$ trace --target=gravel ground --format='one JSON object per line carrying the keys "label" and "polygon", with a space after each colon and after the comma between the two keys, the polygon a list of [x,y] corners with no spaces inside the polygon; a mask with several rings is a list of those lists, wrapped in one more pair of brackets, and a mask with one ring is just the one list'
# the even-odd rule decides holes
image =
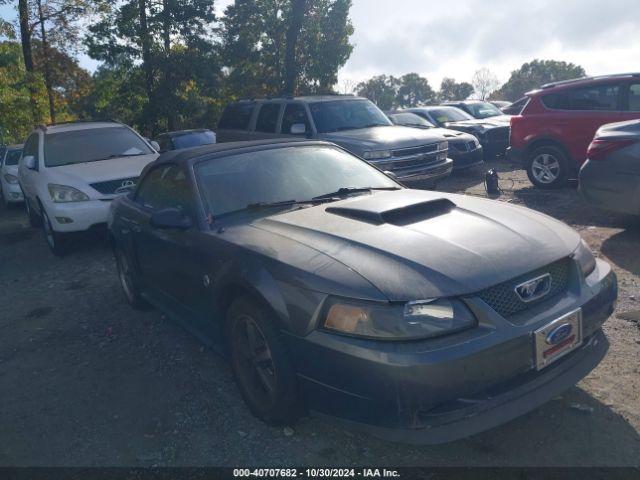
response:
{"label": "gravel ground", "polygon": [[[73,253],[62,259],[51,256],[39,231],[30,229],[21,208],[0,209],[0,465],[75,466],[223,465],[227,466],[344,465],[444,466],[449,465],[531,466],[546,465],[640,465],[640,289],[639,220],[594,210],[583,203],[574,188],[546,193],[532,188],[523,173],[502,162],[491,162],[501,174],[502,200],[525,205],[560,219],[578,229],[597,254],[612,263],[619,277],[620,295],[617,311],[604,326],[612,347],[602,364],[576,387],[529,414],[490,431],[446,445],[419,447],[389,443],[345,428],[325,419],[310,417],[287,429],[269,427],[254,418],[244,406],[225,361],[156,311],[141,313],[128,308],[118,284],[113,260],[100,236],[84,236],[78,240]],[[458,174],[441,185],[440,189],[484,196],[481,169]]]}

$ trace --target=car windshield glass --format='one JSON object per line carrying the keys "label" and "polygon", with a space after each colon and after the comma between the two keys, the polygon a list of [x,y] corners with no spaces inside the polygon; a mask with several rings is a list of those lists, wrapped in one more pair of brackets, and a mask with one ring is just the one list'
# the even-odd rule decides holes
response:
{"label": "car windshield glass", "polygon": [[399,113],[390,115],[395,124],[399,125],[416,126],[431,128],[435,127],[432,123],[421,117],[415,114],[411,113]]}
{"label": "car windshield glass", "polygon": [[12,165],[18,165],[22,152],[22,150],[17,150],[13,149],[15,150],[8,150],[5,159],[5,165],[11,166]]}
{"label": "car windshield glass", "polygon": [[277,148],[233,155],[202,162],[196,165],[195,171],[201,193],[208,212],[215,216],[244,209],[251,205],[279,202],[304,201],[346,188],[399,188],[398,184],[367,163],[350,154],[336,148],[315,146]]}
{"label": "car windshield glass", "polygon": [[450,122],[456,122],[460,121],[473,120],[474,118],[465,112],[456,108],[451,107],[447,108],[434,109],[429,112],[434,119],[440,124]]}
{"label": "car windshield glass", "polygon": [[45,165],[50,167],[109,159],[119,157],[142,155],[154,153],[144,141],[127,127],[105,127],[77,130],[47,134],[44,143]]}
{"label": "car windshield glass", "polygon": [[310,110],[318,132],[324,133],[378,126],[388,126],[393,124],[390,121],[380,109],[368,100],[360,99],[352,100],[338,100],[323,102],[317,102],[310,104]]}
{"label": "car windshield glass", "polygon": [[198,146],[211,144],[215,143],[215,137],[212,131],[203,131],[201,132],[191,132],[173,137],[173,142],[176,148],[179,149],[194,147]]}
{"label": "car windshield glass", "polygon": [[467,107],[471,112],[474,117],[479,119],[502,115],[504,115],[502,111],[494,105],[488,102],[484,102],[480,103],[476,103],[468,104]]}

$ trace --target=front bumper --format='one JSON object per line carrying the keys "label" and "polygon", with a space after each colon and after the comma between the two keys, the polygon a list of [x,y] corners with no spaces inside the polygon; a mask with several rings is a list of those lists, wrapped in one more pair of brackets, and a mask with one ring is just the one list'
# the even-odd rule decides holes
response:
{"label": "front bumper", "polygon": [[523,164],[524,154],[523,155],[524,150],[516,147],[510,146],[506,150],[505,156],[507,161],[521,165]]}
{"label": "front bumper", "polygon": [[[340,336],[318,330],[303,338],[287,337],[295,358],[301,359],[298,370],[302,392],[309,408],[318,413],[333,416],[364,427],[373,433],[395,440],[416,443],[440,443],[455,440],[502,424],[539,406],[576,383],[597,365],[606,352],[607,343],[601,331],[602,324],[612,312],[617,295],[617,285],[614,273],[606,263],[598,260],[596,270],[586,279],[578,290],[572,287],[567,293],[539,304],[517,318],[504,319],[477,298],[472,309],[485,308],[476,328],[445,337],[413,342],[378,342]],[[532,332],[579,306],[583,312],[583,345],[540,372],[535,369],[534,350]]]}
{"label": "front bumper", "polygon": [[473,167],[479,165],[483,163],[483,149],[481,146],[472,151],[466,152],[458,151],[451,149],[449,151],[449,155],[453,161],[453,170],[456,171],[465,169]]}
{"label": "front bumper", "polygon": [[605,162],[587,160],[580,169],[579,180],[579,189],[584,199],[590,204],[597,207],[626,214],[640,215],[640,177],[625,166],[624,162],[618,162],[614,159],[609,159]]}
{"label": "front bumper", "polygon": [[5,200],[10,203],[16,203],[24,201],[24,197],[21,189],[19,184],[11,184],[3,180],[1,186],[2,190],[2,194]]}
{"label": "front bumper", "polygon": [[448,158],[444,161],[442,161],[435,164],[408,171],[402,170],[391,170],[396,174],[399,181],[404,182],[426,182],[434,185],[438,182],[448,177],[452,173],[454,161],[450,158]]}
{"label": "front bumper", "polygon": [[53,202],[49,202],[44,206],[51,221],[53,230],[60,233],[75,232],[86,231],[97,225],[106,224],[111,202],[111,200],[94,200],[79,202],[57,203]]}

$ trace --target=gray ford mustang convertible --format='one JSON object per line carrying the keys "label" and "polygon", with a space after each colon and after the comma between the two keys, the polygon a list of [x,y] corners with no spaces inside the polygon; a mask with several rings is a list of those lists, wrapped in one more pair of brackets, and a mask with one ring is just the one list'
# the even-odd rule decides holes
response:
{"label": "gray ford mustang convertible", "polygon": [[616,277],[607,263],[596,259],[577,233],[558,221],[528,209],[474,197],[406,189],[374,167],[334,145],[323,142],[286,140],[212,145],[164,154],[145,169],[135,190],[113,202],[109,223],[122,287],[130,304],[138,309],[152,304],[228,354],[241,393],[253,414],[270,423],[290,422],[305,411],[331,415],[365,427],[377,434],[407,442],[429,443],[449,441],[487,429],[530,411],[576,383],[596,366],[609,347],[600,327],[613,310],[617,294]]}

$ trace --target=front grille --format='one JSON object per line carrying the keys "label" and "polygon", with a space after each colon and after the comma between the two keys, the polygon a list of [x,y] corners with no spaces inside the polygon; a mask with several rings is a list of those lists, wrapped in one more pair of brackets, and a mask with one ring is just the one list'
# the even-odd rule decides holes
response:
{"label": "front grille", "polygon": [[[568,288],[570,260],[568,257],[546,266],[518,277],[488,288],[480,292],[478,296],[486,303],[502,316],[507,317],[527,309],[531,306],[564,292]],[[551,274],[551,287],[549,292],[541,298],[532,302],[523,302],[515,292],[515,287],[522,283],[547,273]]]}
{"label": "front grille", "polygon": [[102,194],[114,194],[118,189],[122,187],[131,186],[132,181],[134,186],[137,183],[138,177],[130,177],[128,178],[124,178],[113,180],[101,182],[93,183],[89,185]]}
{"label": "front grille", "polygon": [[468,152],[472,151],[476,149],[476,145],[474,141],[457,141],[451,142],[450,140],[449,144],[450,148],[451,148],[459,152]]}
{"label": "front grille", "polygon": [[487,131],[486,135],[486,139],[490,141],[497,142],[509,142],[509,134],[510,128],[507,126],[503,127],[493,128]]}
{"label": "front grille", "polygon": [[413,147],[399,149],[392,151],[392,157],[403,157],[428,153],[435,153],[438,149],[438,143],[432,144]]}

